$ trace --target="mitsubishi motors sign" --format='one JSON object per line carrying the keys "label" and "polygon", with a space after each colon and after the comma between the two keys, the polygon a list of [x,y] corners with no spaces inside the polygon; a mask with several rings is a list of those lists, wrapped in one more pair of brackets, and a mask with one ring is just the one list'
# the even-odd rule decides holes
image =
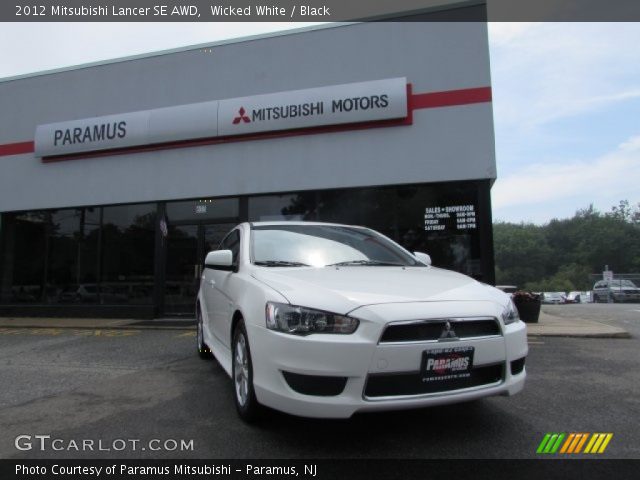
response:
{"label": "mitsubishi motors sign", "polygon": [[282,92],[184,105],[84,119],[73,120],[37,126],[35,138],[35,153],[41,157],[51,157],[89,152],[113,150],[181,141],[239,136],[250,134],[395,119],[407,118],[407,83],[405,78],[388,79]]}
{"label": "mitsubishi motors sign", "polygon": [[219,135],[225,136],[343,124],[405,118],[407,114],[407,99],[406,95],[407,83],[405,78],[389,79],[283,92],[224,100],[219,101],[218,126]]}

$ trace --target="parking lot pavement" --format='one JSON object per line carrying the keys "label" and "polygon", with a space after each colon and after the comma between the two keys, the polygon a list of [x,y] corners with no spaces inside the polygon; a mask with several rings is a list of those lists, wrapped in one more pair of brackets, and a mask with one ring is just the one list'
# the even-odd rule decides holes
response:
{"label": "parking lot pavement", "polygon": [[[351,420],[316,420],[294,417],[272,411],[256,427],[242,423],[235,412],[231,382],[216,361],[201,361],[195,353],[192,331],[149,330],[117,335],[77,333],[72,329],[47,334],[15,329],[16,333],[0,334],[0,458],[320,458],[534,458],[536,448],[546,432],[612,432],[614,436],[602,458],[640,458],[640,437],[636,419],[640,417],[640,352],[638,339],[531,338],[527,369],[529,377],[524,392],[511,398],[499,397],[463,404],[410,411],[355,415]],[[50,435],[63,450],[41,450],[34,440],[30,450],[18,451],[14,442],[18,435]],[[137,440],[135,451],[129,441],[123,451],[115,440]],[[152,452],[150,441],[156,439],[155,449],[171,440],[166,448]],[[72,448],[93,440],[93,449]],[[181,441],[188,449],[179,450]]]}

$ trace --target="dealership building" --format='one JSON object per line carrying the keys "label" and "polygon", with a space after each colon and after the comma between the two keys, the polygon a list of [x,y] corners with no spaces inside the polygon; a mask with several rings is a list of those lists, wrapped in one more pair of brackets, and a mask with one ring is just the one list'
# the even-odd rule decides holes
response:
{"label": "dealership building", "polygon": [[487,22],[441,22],[395,21],[322,26],[203,45],[0,80],[0,315],[58,315],[156,318],[192,314],[203,258],[231,227],[242,221],[307,220],[363,225],[376,229],[412,251],[429,252],[435,266],[456,270],[491,284],[494,280],[490,190],[496,175]]}

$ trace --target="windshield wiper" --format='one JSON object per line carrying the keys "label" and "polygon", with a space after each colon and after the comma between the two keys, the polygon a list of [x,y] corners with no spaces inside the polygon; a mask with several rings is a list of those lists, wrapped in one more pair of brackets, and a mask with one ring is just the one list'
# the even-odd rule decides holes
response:
{"label": "windshield wiper", "polygon": [[304,263],[298,262],[289,261],[275,260],[266,260],[264,261],[255,261],[254,264],[255,265],[273,267],[285,267],[310,266]]}
{"label": "windshield wiper", "polygon": [[349,261],[345,261],[327,265],[325,266],[406,266],[399,263],[386,262],[373,260],[351,260]]}

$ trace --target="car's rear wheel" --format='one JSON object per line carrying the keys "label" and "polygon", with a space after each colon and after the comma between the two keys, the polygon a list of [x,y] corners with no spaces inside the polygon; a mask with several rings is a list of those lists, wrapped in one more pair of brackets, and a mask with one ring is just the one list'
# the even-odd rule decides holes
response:
{"label": "car's rear wheel", "polygon": [[253,422],[258,418],[260,411],[260,406],[256,398],[253,386],[253,371],[251,355],[248,339],[243,321],[241,320],[237,325],[234,331],[233,338],[233,346],[232,353],[233,357],[232,366],[232,377],[234,385],[234,398],[236,407],[239,414],[242,419],[247,422]]}
{"label": "car's rear wheel", "polygon": [[197,343],[198,355],[203,359],[210,359],[212,356],[211,350],[207,345],[204,340],[203,329],[203,320],[201,310],[199,306],[197,308],[197,332],[196,339]]}

